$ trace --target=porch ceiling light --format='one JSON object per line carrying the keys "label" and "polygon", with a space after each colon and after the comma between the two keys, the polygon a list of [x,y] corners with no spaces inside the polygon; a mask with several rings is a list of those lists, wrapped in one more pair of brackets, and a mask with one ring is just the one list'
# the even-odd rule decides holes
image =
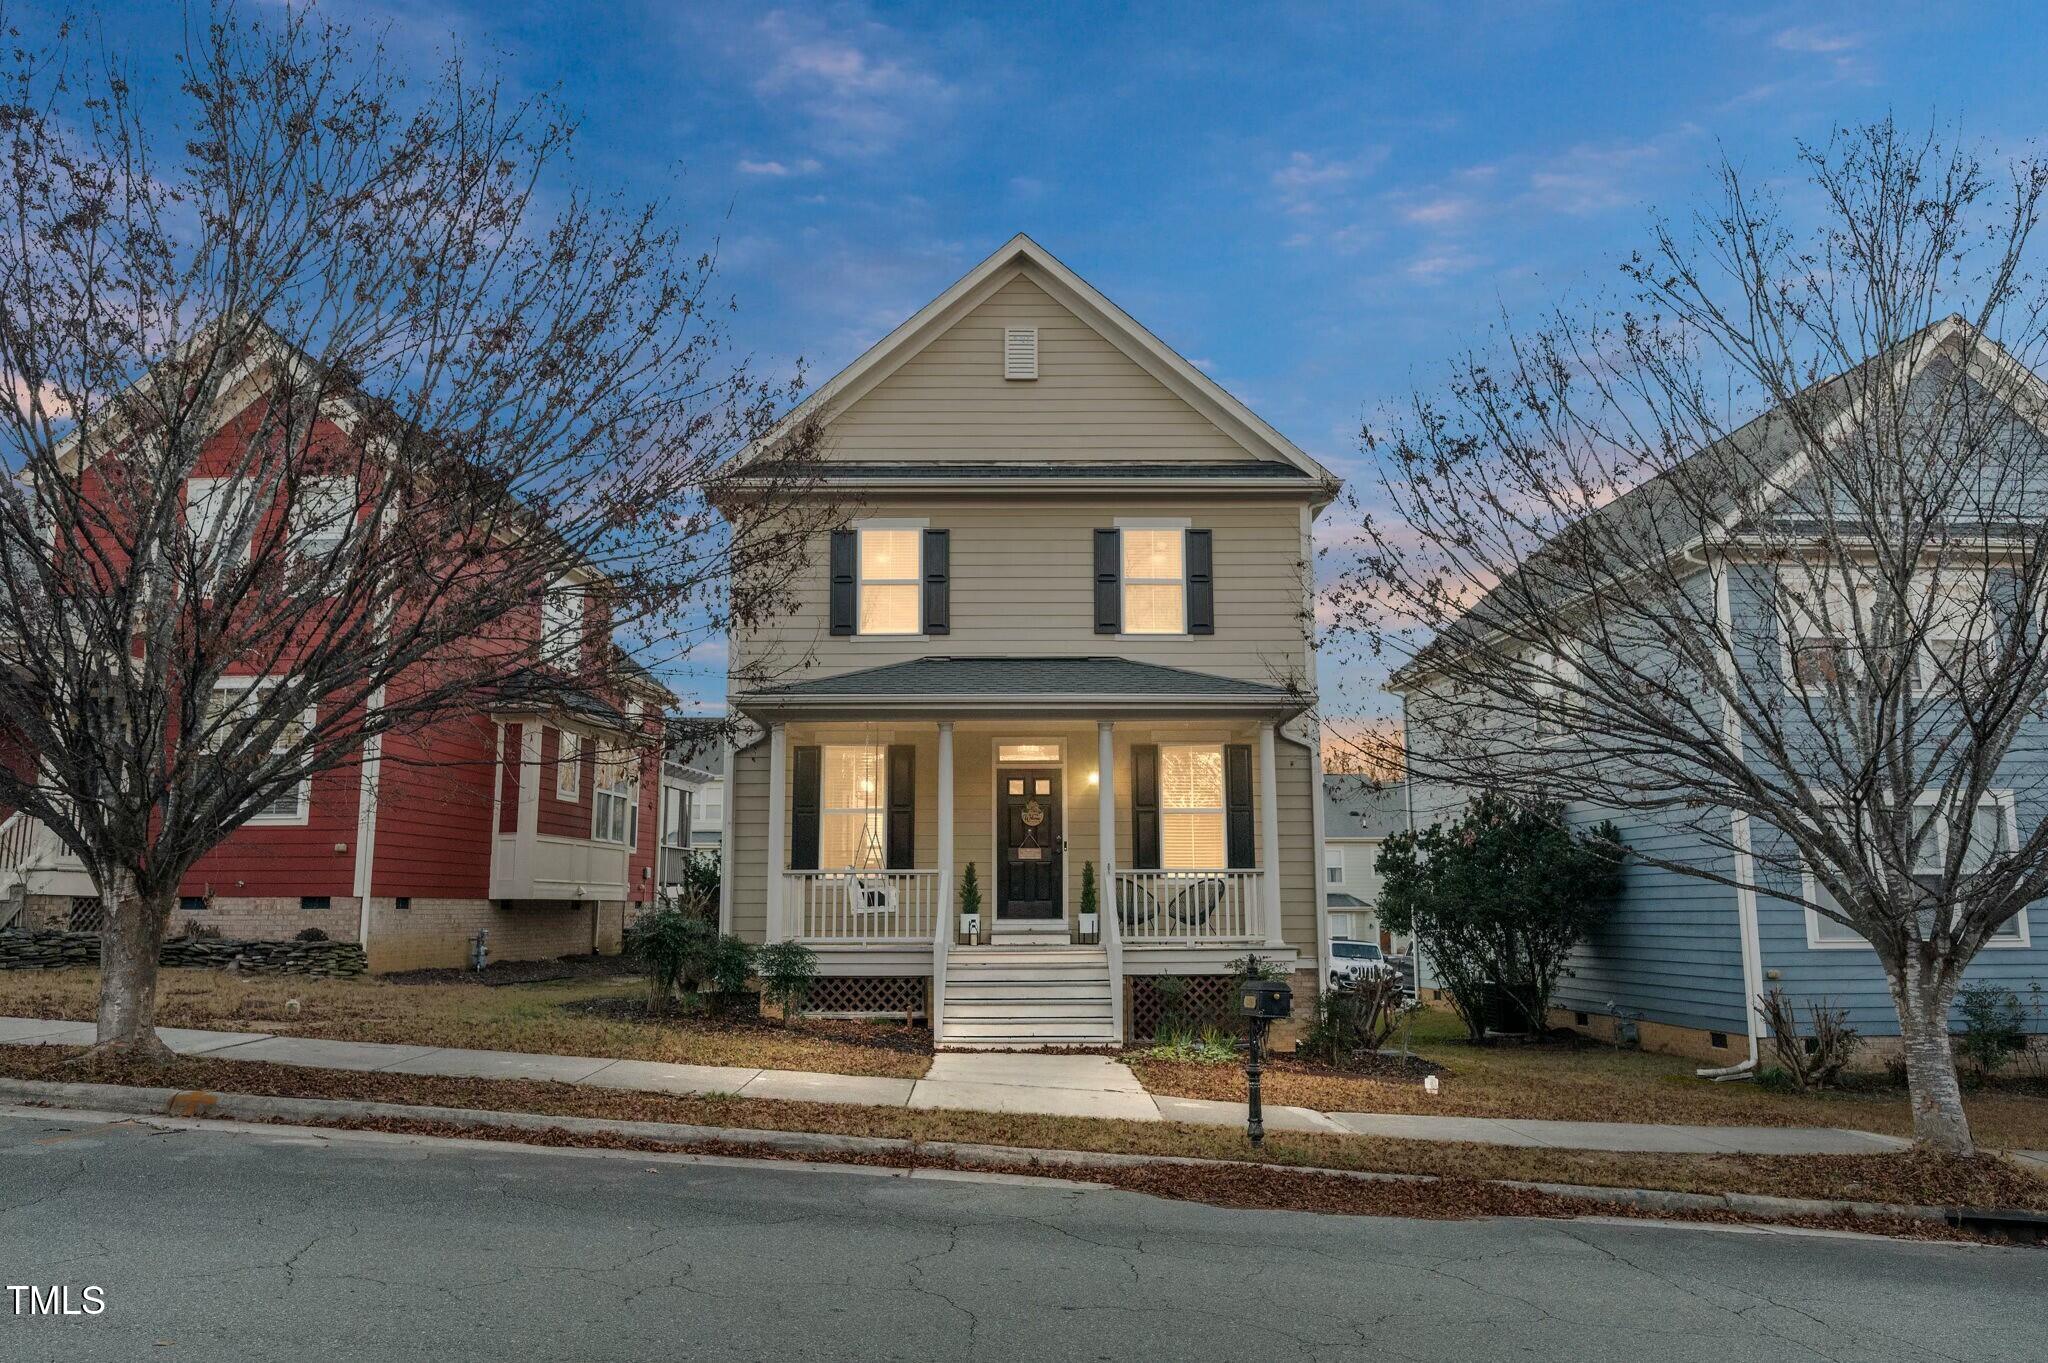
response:
{"label": "porch ceiling light", "polygon": [[1099,785],[1100,779],[1100,774],[1098,770],[1091,770],[1087,775],[1087,783],[1090,787]]}

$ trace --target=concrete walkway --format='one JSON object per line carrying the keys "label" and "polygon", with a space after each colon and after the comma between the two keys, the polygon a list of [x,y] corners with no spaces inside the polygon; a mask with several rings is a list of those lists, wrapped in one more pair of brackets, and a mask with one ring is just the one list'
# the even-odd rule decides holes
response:
{"label": "concrete walkway", "polygon": [[[1128,1066],[1106,1056],[986,1052],[941,1052],[921,1080],[326,1040],[255,1033],[159,1028],[159,1036],[178,1054],[329,1069],[470,1078],[544,1080],[602,1088],[684,1095],[728,1094],[742,1097],[897,1107],[1240,1126],[1247,1116],[1243,1104],[1149,1094]],[[1850,1154],[1891,1152],[1909,1146],[1903,1138],[1835,1128],[1683,1126],[1336,1112],[1267,1104],[1263,1116],[1269,1130],[1515,1146],[1667,1153]],[[0,1044],[86,1045],[94,1040],[94,1023],[0,1017]]]}

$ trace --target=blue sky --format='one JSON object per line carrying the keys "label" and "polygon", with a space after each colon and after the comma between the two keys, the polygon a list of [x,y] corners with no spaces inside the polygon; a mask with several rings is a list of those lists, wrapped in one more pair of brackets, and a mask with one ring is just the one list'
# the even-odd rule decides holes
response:
{"label": "blue sky", "polygon": [[[1017,230],[1027,231],[1312,453],[1350,479],[1371,484],[1355,435],[1371,409],[1439,376],[1446,358],[1485,339],[1500,317],[1611,289],[1653,206],[1681,213],[1701,198],[1723,150],[1759,177],[1791,173],[1796,140],[1890,111],[1916,126],[1939,120],[2008,150],[2036,134],[2044,109],[2037,59],[2048,47],[2048,14],[2029,6],[1462,3],[1438,5],[680,4],[332,0],[325,8],[428,62],[452,40],[497,59],[516,86],[554,89],[585,116],[580,173],[647,193],[676,188],[704,237],[718,236],[743,344],[770,369],[805,359],[816,379],[828,376]],[[176,28],[173,6],[107,4],[108,30],[135,40]],[[707,699],[723,690],[715,656],[670,678]]]}

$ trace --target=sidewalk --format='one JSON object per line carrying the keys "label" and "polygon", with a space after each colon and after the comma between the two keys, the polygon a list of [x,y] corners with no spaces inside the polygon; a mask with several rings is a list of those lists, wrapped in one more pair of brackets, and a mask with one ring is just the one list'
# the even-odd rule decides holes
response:
{"label": "sidewalk", "polygon": [[[585,1086],[684,1095],[726,1094],[743,1097],[862,1105],[1240,1126],[1246,1118],[1243,1104],[1148,1094],[1128,1066],[1107,1057],[998,1052],[939,1053],[922,1080],[355,1042],[165,1027],[158,1034],[177,1054],[318,1068],[453,1077],[558,1081]],[[1517,1146],[1656,1153],[1855,1154],[1893,1152],[1909,1147],[1904,1138],[1836,1128],[1687,1126],[1361,1113],[1321,1113],[1305,1108],[1267,1105],[1263,1116],[1268,1130]],[[93,1023],[0,1017],[0,1044],[88,1045],[95,1039]]]}

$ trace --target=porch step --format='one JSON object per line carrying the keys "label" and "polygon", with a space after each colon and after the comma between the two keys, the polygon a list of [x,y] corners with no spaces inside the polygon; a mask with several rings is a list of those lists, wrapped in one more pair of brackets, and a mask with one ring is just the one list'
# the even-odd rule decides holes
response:
{"label": "porch step", "polygon": [[1054,1046],[1114,1044],[1112,985],[1104,948],[1047,942],[1024,945],[1002,944],[951,948],[947,959],[944,1008],[938,1042],[942,1046],[1020,1049]]}

